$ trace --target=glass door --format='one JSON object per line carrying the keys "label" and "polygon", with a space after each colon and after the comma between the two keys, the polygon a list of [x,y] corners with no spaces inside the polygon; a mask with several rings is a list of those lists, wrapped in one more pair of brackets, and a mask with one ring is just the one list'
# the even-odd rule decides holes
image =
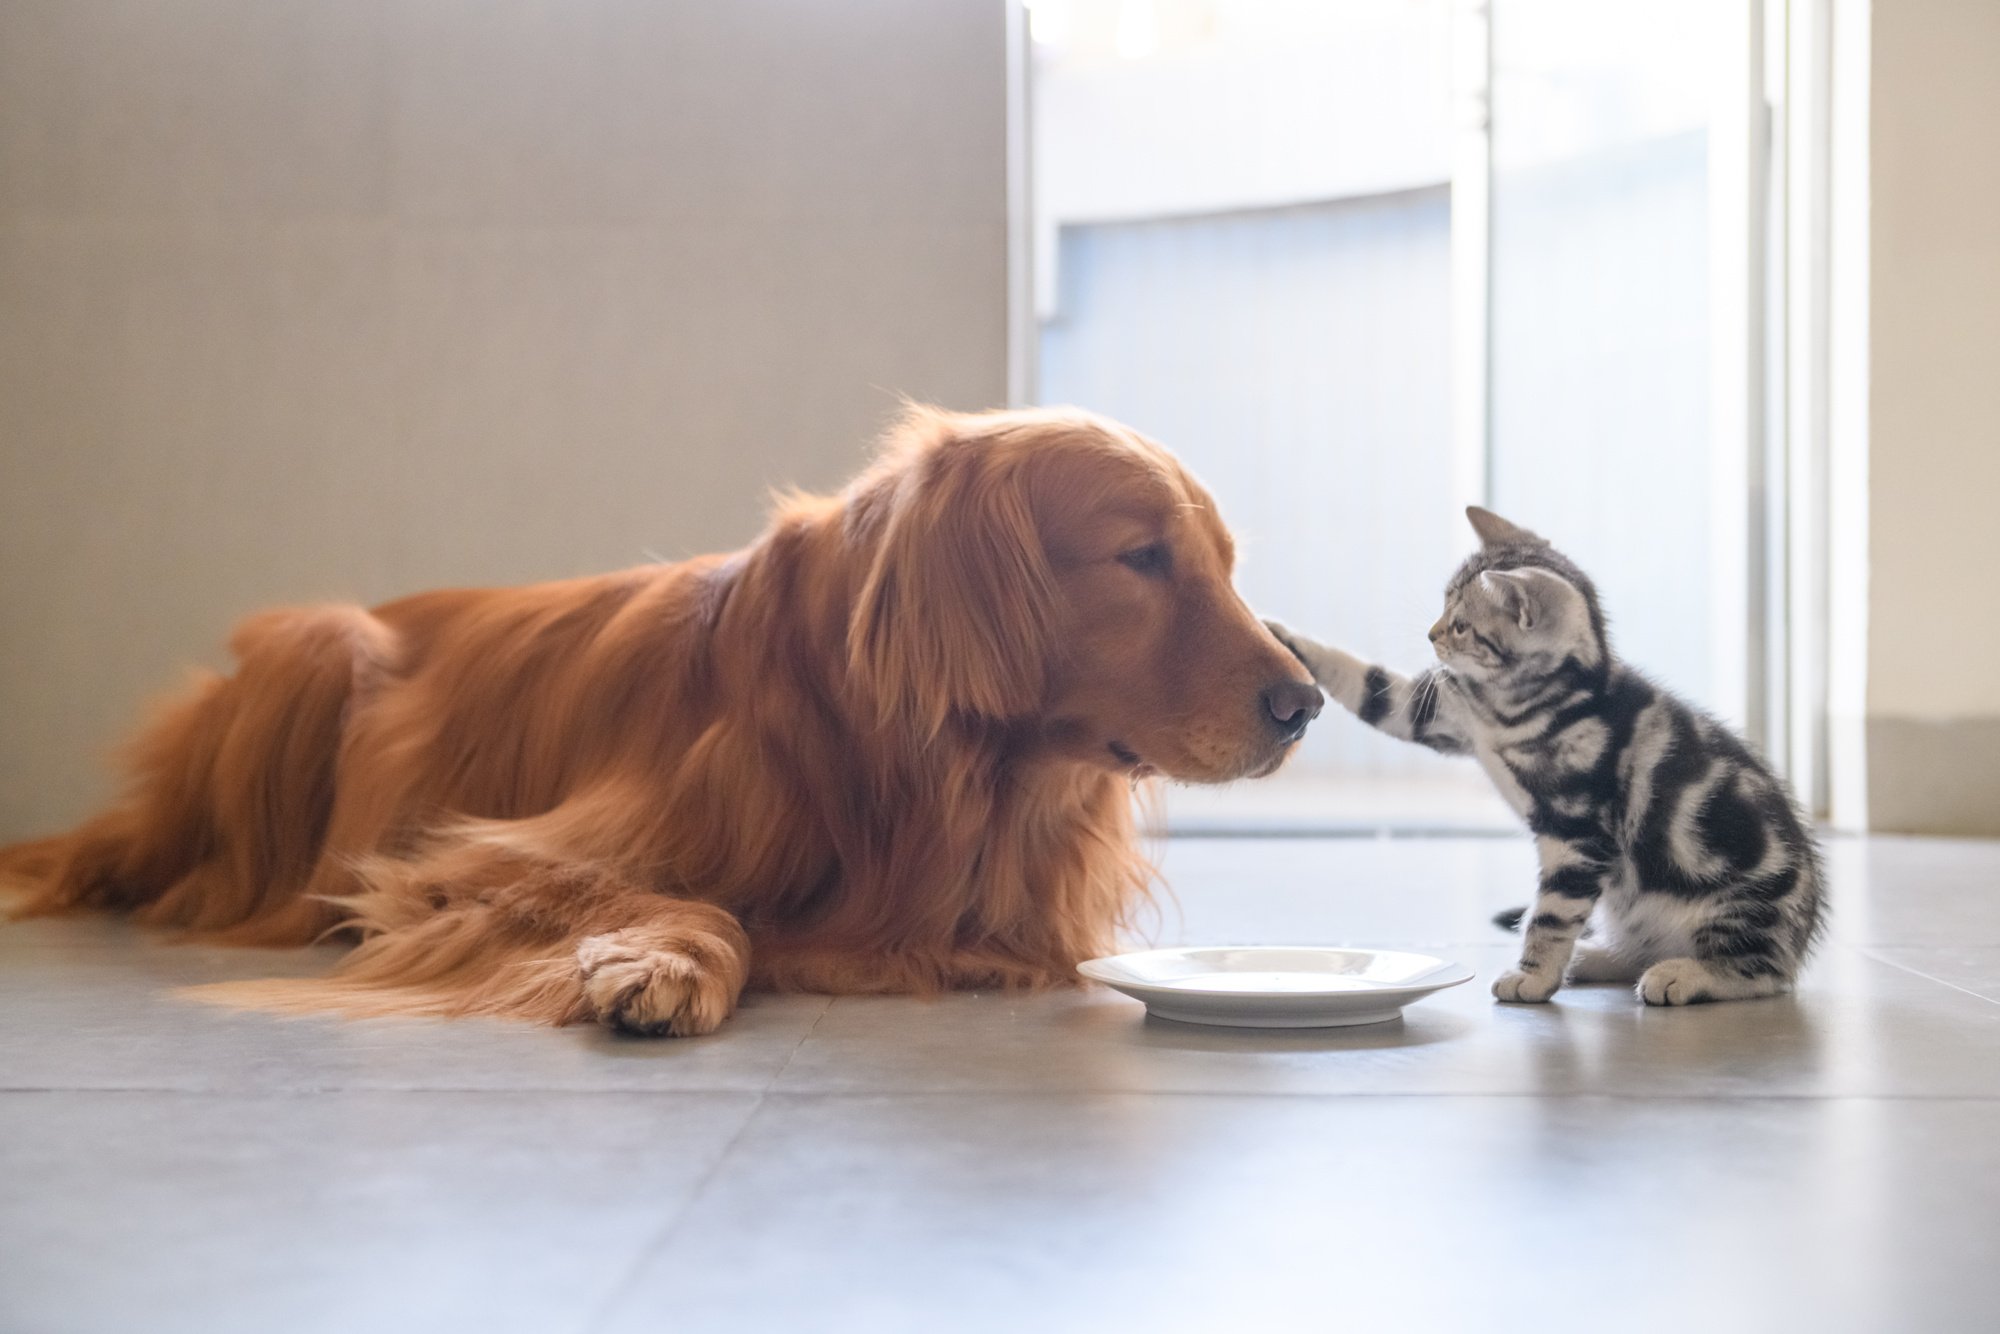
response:
{"label": "glass door", "polygon": [[1752,526],[1761,504],[1758,482],[1759,303],[1752,299],[1757,194],[1749,187],[1740,108],[1748,104],[1745,5],[1728,0],[1490,0],[1490,373],[1488,490],[1494,509],[1551,537],[1597,579],[1623,656],[1738,726],[1762,712],[1753,654],[1762,595]]}
{"label": "glass door", "polygon": [[[1126,420],[1175,449],[1209,485],[1240,540],[1240,587],[1258,608],[1404,671],[1424,666],[1445,577],[1473,543],[1461,507],[1477,499],[1556,540],[1599,579],[1624,654],[1732,722],[1756,724],[1767,590],[1761,571],[1762,282],[1753,26],[1763,6],[1699,0],[1031,0],[1028,61],[1032,364],[1019,379],[1036,402],[1074,402]],[[1165,816],[1174,829],[1516,829],[1480,773],[1329,714],[1277,779],[1227,790],[1171,790]]]}

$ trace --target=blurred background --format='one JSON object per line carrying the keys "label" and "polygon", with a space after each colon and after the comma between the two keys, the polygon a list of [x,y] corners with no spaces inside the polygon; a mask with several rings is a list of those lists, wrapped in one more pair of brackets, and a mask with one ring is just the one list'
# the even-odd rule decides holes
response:
{"label": "blurred background", "polygon": [[[1717,528],[1742,522],[1713,487],[1718,464],[1709,428],[1709,126],[1731,39],[1727,4],[1607,5],[1589,0],[1499,0],[1487,16],[1445,0],[1034,0],[1032,10],[1037,395],[1091,404],[1172,442],[1208,481],[1249,547],[1242,581],[1255,602],[1375,658],[1412,668],[1426,661],[1444,578],[1470,544],[1462,506],[1485,501],[1554,537],[1600,578],[1626,652],[1702,703],[1745,722],[1749,681],[1741,644],[1746,553],[1717,551]],[[1508,824],[1511,819],[1479,772],[1349,725],[1314,729],[1280,790],[1172,794],[1177,821],[1294,825],[1329,819]],[[1454,322],[1480,335],[1454,364]]]}
{"label": "blurred background", "polygon": [[[2000,173],[1976,127],[2000,122],[1986,56],[2000,47],[2000,8],[1967,0],[1685,0],[881,0],[662,5],[632,0],[345,0],[340,4],[14,0],[0,6],[0,568],[0,838],[71,821],[108,791],[104,752],[186,664],[215,661],[230,622],[262,604],[549,578],[739,545],[755,533],[769,487],[838,485],[903,393],[959,407],[1073,401],[1129,421],[1184,455],[1243,539],[1242,588],[1260,608],[1398,666],[1420,665],[1445,575],[1470,544],[1459,510],[1479,500],[1553,537],[1599,578],[1625,653],[1752,735],[1842,827],[2000,832],[2000,633],[1989,614],[1986,508],[2000,483],[1992,357],[2000,350]],[[1330,717],[1276,781],[1168,795],[1165,820],[1180,831],[1512,828],[1477,774]]]}

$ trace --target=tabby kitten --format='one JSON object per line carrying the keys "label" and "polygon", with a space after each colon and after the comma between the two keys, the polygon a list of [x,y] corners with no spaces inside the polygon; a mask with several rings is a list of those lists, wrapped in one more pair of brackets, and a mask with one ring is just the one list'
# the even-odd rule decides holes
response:
{"label": "tabby kitten", "polygon": [[[1380,730],[1448,754],[1472,753],[1535,835],[1540,864],[1539,892],[1525,917],[1521,962],[1494,982],[1501,1001],[1546,1002],[1564,981],[1632,981],[1646,1004],[1675,1005],[1763,996],[1788,989],[1822,929],[1823,880],[1815,845],[1785,785],[1724,725],[1645,679],[1612,655],[1595,589],[1586,575],[1542,538],[1476,506],[1466,512],[1482,543],[1447,585],[1444,614],[1429,632],[1441,665],[1410,681],[1273,623],[1271,627],[1341,705]],[[1590,938],[1577,947],[1595,912]]]}

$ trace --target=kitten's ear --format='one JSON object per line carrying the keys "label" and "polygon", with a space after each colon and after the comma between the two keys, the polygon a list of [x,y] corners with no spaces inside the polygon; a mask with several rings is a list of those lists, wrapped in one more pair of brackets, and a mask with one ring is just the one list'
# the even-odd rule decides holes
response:
{"label": "kitten's ear", "polygon": [[1542,608],[1532,581],[1522,573],[1502,571],[1487,571],[1479,575],[1478,580],[1481,588],[1494,603],[1524,631],[1532,628],[1541,617]]}
{"label": "kitten's ear", "polygon": [[1485,547],[1526,544],[1547,544],[1538,534],[1519,526],[1480,506],[1473,505],[1466,508],[1467,518]]}

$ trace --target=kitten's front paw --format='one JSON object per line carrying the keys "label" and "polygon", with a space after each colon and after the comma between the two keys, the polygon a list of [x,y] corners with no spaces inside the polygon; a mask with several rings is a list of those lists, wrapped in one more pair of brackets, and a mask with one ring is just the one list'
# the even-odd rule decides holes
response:
{"label": "kitten's front paw", "polygon": [[1282,622],[1267,617],[1263,622],[1273,636],[1288,650],[1303,663],[1311,666],[1304,646],[1305,641]]}
{"label": "kitten's front paw", "polygon": [[1549,975],[1514,969],[1500,976],[1493,984],[1493,995],[1500,1001],[1512,1003],[1540,1003],[1548,1001],[1558,988],[1559,979]]}

